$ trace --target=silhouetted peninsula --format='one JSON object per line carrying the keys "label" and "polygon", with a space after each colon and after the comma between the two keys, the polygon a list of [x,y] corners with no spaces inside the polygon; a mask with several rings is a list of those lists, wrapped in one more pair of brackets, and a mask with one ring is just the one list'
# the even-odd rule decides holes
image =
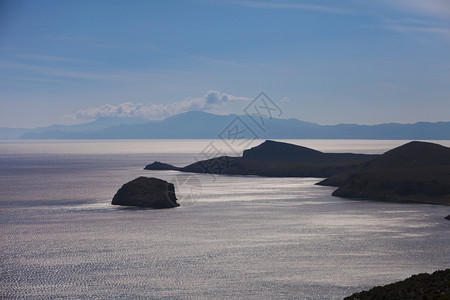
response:
{"label": "silhouetted peninsula", "polygon": [[171,208],[179,206],[175,194],[174,185],[163,180],[156,178],[139,177],[125,184],[118,190],[113,199],[111,204],[115,205],[132,206],[158,208],[158,209],[165,208]]}
{"label": "silhouetted peninsula", "polygon": [[245,150],[242,157],[234,157],[224,156],[196,162],[187,166],[181,168],[158,162],[151,163],[144,168],[147,170],[160,170],[164,168],[168,170],[176,170],[184,172],[239,175],[254,175],[274,177],[328,177],[339,173],[352,171],[357,169],[362,164],[378,156],[377,155],[342,153],[324,153],[313,149],[281,142],[267,140],[258,146]]}
{"label": "silhouetted peninsula", "polygon": [[350,174],[339,174],[320,183],[324,185],[334,185],[329,183],[339,183],[339,187],[332,195],[347,198],[364,198],[382,200],[407,201],[450,205],[450,148],[436,144],[424,142],[410,142],[387,152],[362,166],[360,170]]}
{"label": "silhouetted peninsula", "polygon": [[387,299],[434,299],[450,299],[450,269],[436,271],[431,274],[424,273],[413,276],[402,281],[387,285],[375,287],[370,290],[357,293],[343,299],[346,300],[364,300]]}
{"label": "silhouetted peninsula", "polygon": [[450,148],[431,143],[414,141],[401,146],[380,155],[355,154],[351,153],[324,153],[313,149],[281,142],[267,140],[258,146],[245,150],[242,157],[234,157],[224,156],[196,162],[184,167],[178,167],[158,162],[147,165],[144,169],[151,170],[175,170],[183,172],[240,175],[255,175],[273,177],[321,177],[326,179],[316,184],[321,185],[339,187],[332,195],[340,197],[407,202],[417,202],[450,205]]}

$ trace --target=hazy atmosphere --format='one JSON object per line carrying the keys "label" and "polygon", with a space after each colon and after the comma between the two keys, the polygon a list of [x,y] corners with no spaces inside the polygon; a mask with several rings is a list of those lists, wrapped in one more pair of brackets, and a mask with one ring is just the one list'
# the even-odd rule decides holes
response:
{"label": "hazy atmosphere", "polygon": [[411,123],[419,121],[449,121],[450,65],[450,4],[447,0],[297,1],[270,0],[266,1],[229,0],[206,1],[198,0],[171,1],[14,1],[2,0],[0,6],[0,127],[30,127],[88,122],[104,116],[132,116],[157,119],[192,110],[200,110],[217,114],[241,113],[246,101],[253,99],[260,91],[264,91],[283,106],[284,118],[290,117],[322,124],[354,123],[375,124],[388,122]]}
{"label": "hazy atmosphere", "polygon": [[450,299],[450,0],[132,0],[0,0],[0,299],[306,299],[310,300],[419,299]]}

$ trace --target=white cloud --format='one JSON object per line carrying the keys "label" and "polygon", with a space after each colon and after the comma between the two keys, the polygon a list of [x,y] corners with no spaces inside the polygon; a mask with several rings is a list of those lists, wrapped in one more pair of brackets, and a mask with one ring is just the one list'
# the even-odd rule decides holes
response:
{"label": "white cloud", "polygon": [[280,101],[283,103],[289,103],[291,101],[289,97],[283,97]]}
{"label": "white cloud", "polygon": [[193,98],[186,98],[185,100],[168,104],[159,104],[151,103],[145,104],[139,103],[125,102],[118,105],[105,104],[100,107],[86,109],[77,111],[74,116],[77,120],[94,120],[103,117],[141,117],[151,119],[160,119],[168,116],[190,111],[202,110],[203,111],[216,111],[228,103],[238,101],[246,101],[250,100],[249,98],[236,96],[223,93],[219,91],[208,91],[203,97]]}
{"label": "white cloud", "polygon": [[209,91],[209,92],[205,94],[203,98],[206,100],[205,104],[205,108],[213,108],[214,106],[224,104],[228,102],[239,101],[247,101],[251,99],[244,97],[238,97],[231,95],[219,92],[220,91]]}

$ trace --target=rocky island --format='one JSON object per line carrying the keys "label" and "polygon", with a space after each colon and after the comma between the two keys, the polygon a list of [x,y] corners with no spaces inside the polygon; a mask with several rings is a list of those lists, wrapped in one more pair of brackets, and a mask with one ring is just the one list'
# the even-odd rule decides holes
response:
{"label": "rocky island", "polygon": [[111,203],[112,205],[133,206],[154,208],[158,209],[167,208],[171,208],[179,206],[175,193],[174,185],[166,181],[156,178],[139,177],[123,185],[116,193]]}

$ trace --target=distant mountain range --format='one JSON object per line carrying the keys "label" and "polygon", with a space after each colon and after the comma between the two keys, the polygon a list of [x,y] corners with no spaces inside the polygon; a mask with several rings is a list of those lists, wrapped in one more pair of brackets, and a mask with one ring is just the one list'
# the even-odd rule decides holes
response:
{"label": "distant mountain range", "polygon": [[[101,118],[92,122],[73,125],[52,125],[47,127],[29,128],[10,128],[0,127],[0,139],[28,139],[26,138],[45,139],[51,138],[60,139],[68,138],[63,135],[69,135],[72,133],[84,133],[93,132],[116,126],[127,125],[133,125],[149,123],[149,119],[139,118],[130,118],[106,117],[105,118]],[[54,135],[56,137],[46,137]]]}
{"label": "distant mountain range", "polygon": [[252,118],[247,115],[218,115],[197,111],[193,111],[172,116],[160,121],[151,121],[140,118],[104,118],[89,123],[74,125],[55,125],[33,129],[19,128],[0,128],[0,139],[206,139],[223,138],[225,130],[233,130],[237,132],[248,131],[241,137],[264,139],[394,139],[417,140],[445,140],[450,139],[450,122],[420,122],[412,124],[405,124],[393,123],[374,125],[340,124],[336,125],[321,125],[316,123],[306,122],[296,119],[286,119]]}

